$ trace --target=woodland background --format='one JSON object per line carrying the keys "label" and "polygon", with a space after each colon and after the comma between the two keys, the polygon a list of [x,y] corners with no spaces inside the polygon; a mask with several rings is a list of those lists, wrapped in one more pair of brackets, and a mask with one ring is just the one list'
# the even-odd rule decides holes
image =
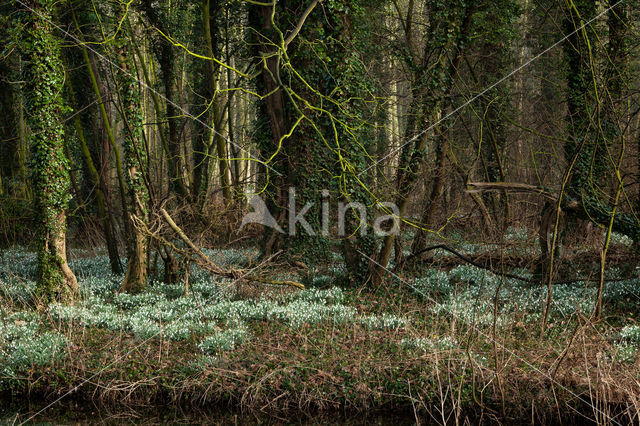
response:
{"label": "woodland background", "polygon": [[[115,296],[161,293],[164,285],[183,287],[186,298],[197,274],[207,271],[215,282],[248,283],[279,289],[337,286],[355,303],[369,297],[405,298],[408,290],[422,294],[413,307],[451,316],[432,322],[457,332],[451,322],[471,306],[455,298],[482,293],[493,321],[473,323],[472,329],[492,325],[493,371],[499,377],[506,361],[494,344],[526,323],[527,335],[565,342],[553,359],[566,359],[576,335],[590,327],[628,352],[640,333],[632,318],[637,309],[640,190],[639,18],[636,0],[494,0],[384,0],[183,1],[4,0],[0,7],[0,240],[7,268],[2,274],[11,315],[25,308],[46,313],[71,303],[92,305],[83,287],[90,269],[73,268],[83,257],[99,256]],[[330,203],[330,235],[288,232],[289,188],[295,188],[297,205]],[[251,193],[260,196],[285,233],[256,225],[240,227]],[[390,214],[383,201],[397,205],[401,232],[379,237],[370,231],[375,215]],[[338,202],[367,205],[367,221],[354,208],[346,212],[346,237],[337,228]],[[571,311],[563,321],[567,335],[549,337],[559,303]],[[313,208],[304,216],[315,230],[323,228],[321,208]],[[532,295],[527,309],[506,302],[524,291]],[[514,327],[501,338],[496,335],[503,313]],[[628,385],[621,400],[637,401],[636,385]],[[20,281],[12,268],[20,261],[29,263]],[[504,382],[491,394],[505,406]],[[414,314],[396,303],[392,312],[400,317]],[[434,348],[423,341],[407,340],[405,346]],[[67,321],[72,314],[59,312],[53,319]],[[30,296],[16,303],[26,284]],[[532,315],[525,320],[515,314],[523,309]],[[242,252],[240,265],[228,259]],[[460,290],[459,283],[480,288]]]}

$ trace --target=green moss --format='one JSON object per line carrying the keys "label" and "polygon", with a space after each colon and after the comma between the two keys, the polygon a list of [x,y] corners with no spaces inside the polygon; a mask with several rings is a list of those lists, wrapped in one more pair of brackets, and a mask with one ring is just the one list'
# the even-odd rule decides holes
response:
{"label": "green moss", "polygon": [[37,228],[38,262],[38,294],[46,300],[52,300],[68,293],[65,276],[62,269],[64,262],[57,243],[63,239],[66,228],[65,213],[70,197],[69,163],[64,151],[64,130],[61,117],[67,109],[64,105],[62,97],[64,78],[64,69],[60,58],[59,43],[54,35],[51,20],[54,2],[45,0],[31,2],[31,7],[37,12],[25,14],[23,37],[21,41],[26,61],[24,70],[25,90],[25,110],[31,132],[29,139],[31,147],[31,176],[35,197],[35,213]]}

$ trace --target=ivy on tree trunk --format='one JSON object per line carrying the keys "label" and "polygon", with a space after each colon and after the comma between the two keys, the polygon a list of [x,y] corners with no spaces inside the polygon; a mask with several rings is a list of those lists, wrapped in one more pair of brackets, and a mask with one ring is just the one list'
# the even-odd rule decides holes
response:
{"label": "ivy on tree trunk", "polygon": [[67,264],[66,255],[66,211],[70,197],[69,163],[64,151],[64,132],[62,117],[65,110],[62,98],[64,82],[64,71],[57,40],[53,32],[52,16],[55,2],[48,0],[36,0],[26,3],[30,10],[25,15],[23,34],[23,53],[25,61],[24,74],[25,88],[25,110],[31,132],[30,136],[31,152],[31,176],[34,190],[37,227],[38,264],[37,283],[37,295],[47,301],[69,301],[76,297],[78,290],[76,277]]}

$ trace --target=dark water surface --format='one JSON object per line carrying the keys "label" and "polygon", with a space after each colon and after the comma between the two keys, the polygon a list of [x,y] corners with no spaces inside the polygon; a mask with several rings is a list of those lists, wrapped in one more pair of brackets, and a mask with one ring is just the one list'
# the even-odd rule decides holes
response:
{"label": "dark water surface", "polygon": [[[247,413],[236,413],[222,409],[205,410],[201,409],[157,408],[102,407],[89,404],[59,403],[38,414],[46,405],[10,403],[0,401],[0,425],[19,425],[25,422],[32,425],[83,424],[111,424],[116,425],[125,424],[148,425],[162,424],[205,425],[245,425],[249,424],[270,425],[367,425],[394,426],[415,425],[416,421],[413,412],[360,414],[355,416],[346,416],[341,413],[313,416],[303,413],[289,417],[280,417],[270,416],[266,413],[255,414]],[[421,419],[422,424],[429,423],[428,419]]]}

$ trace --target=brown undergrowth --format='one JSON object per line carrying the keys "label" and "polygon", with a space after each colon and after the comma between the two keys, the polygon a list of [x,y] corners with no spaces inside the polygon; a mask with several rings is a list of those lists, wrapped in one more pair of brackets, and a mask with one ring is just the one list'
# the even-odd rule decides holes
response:
{"label": "brown undergrowth", "polygon": [[[409,295],[393,297],[383,294],[353,294],[349,296],[361,312],[402,312],[412,320],[404,330],[373,331],[358,325],[341,326],[325,323],[293,329],[280,323],[263,321],[250,323],[253,340],[235,349],[207,358],[200,356],[195,340],[179,342],[157,339],[144,342],[140,338],[97,328],[52,324],[66,334],[71,342],[63,359],[50,367],[32,370],[9,390],[12,395],[47,401],[66,400],[91,401],[100,405],[138,407],[169,404],[203,407],[225,406],[240,410],[273,414],[335,412],[349,413],[388,410],[414,411],[418,417],[446,423],[465,420],[528,419],[545,422],[574,418],[613,424],[637,421],[640,369],[639,363],[621,363],[610,357],[605,349],[612,343],[604,331],[606,323],[593,324],[585,318],[556,324],[542,341],[529,325],[514,323],[496,332],[433,315]],[[408,349],[399,343],[408,336],[426,338],[449,336],[459,344],[452,348]]]}

